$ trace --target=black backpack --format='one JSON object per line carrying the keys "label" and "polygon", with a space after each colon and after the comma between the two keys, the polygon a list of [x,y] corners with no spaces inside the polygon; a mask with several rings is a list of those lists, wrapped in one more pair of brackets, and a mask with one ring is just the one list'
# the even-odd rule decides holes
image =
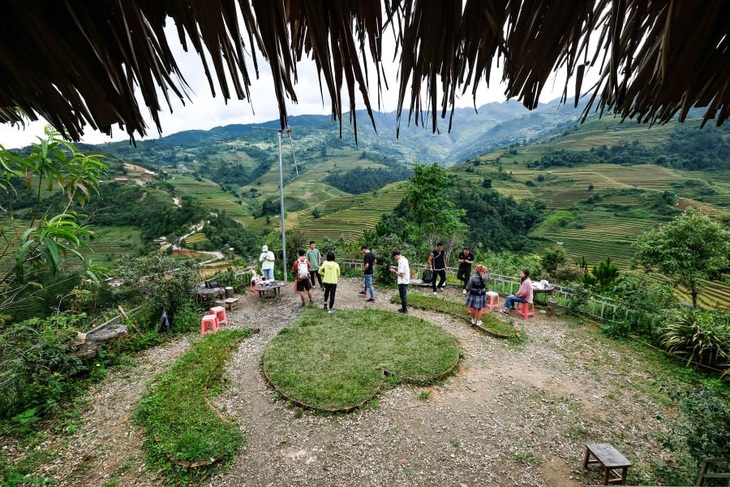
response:
{"label": "black backpack", "polygon": [[429,269],[425,269],[424,268],[422,281],[425,283],[431,283],[433,279],[433,275],[431,270]]}

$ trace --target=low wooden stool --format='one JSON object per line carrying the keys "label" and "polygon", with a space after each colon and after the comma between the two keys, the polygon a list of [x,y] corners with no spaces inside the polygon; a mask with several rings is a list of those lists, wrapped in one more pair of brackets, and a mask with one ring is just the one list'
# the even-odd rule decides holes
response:
{"label": "low wooden stool", "polygon": [[[588,464],[597,463],[604,468],[603,485],[615,484],[623,484],[626,480],[628,468],[632,466],[632,463],[610,444],[604,443],[599,444],[587,444],[584,460],[584,468],[587,468]],[[592,456],[596,460],[591,460]]]}
{"label": "low wooden stool", "polygon": [[226,298],[224,301],[225,305],[228,309],[232,311],[236,308],[238,304],[239,298],[235,298],[231,297],[232,298]]}

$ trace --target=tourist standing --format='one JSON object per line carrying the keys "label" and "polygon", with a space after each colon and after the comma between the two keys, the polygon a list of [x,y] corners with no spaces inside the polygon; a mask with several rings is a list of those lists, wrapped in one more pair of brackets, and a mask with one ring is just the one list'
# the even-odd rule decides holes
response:
{"label": "tourist standing", "polygon": [[335,262],[335,254],[332,252],[328,252],[327,259],[318,270],[318,276],[323,276],[324,296],[324,309],[328,309],[328,313],[331,313],[334,309],[334,304],[337,285],[340,274],[340,268],[337,262]]}
{"label": "tourist standing", "polygon": [[503,314],[509,314],[509,312],[513,307],[515,302],[522,303],[533,303],[533,295],[532,284],[529,276],[530,274],[528,269],[522,269],[520,272],[521,283],[517,293],[509,295],[505,300],[504,308],[499,310]]}
{"label": "tourist standing", "polygon": [[[446,286],[446,268],[443,247],[443,243],[439,242],[429,256],[428,262],[428,266],[432,273],[432,285],[433,293],[437,295],[437,288],[443,290]],[[439,282],[437,287],[437,275],[439,278]]]}
{"label": "tourist standing", "polygon": [[468,293],[466,303],[471,319],[471,323],[482,327],[482,316],[486,307],[486,295],[488,278],[486,268],[480,265],[476,265],[474,274],[468,282],[465,289]]}
{"label": "tourist standing", "polygon": [[467,282],[469,281],[471,272],[471,267],[475,259],[474,255],[469,248],[465,246],[462,252],[459,253],[458,258],[459,265],[457,275],[457,279],[462,281],[463,284],[462,289],[463,294],[467,294]]}
{"label": "tourist standing", "polygon": [[274,280],[274,265],[275,257],[274,253],[269,250],[267,245],[263,245],[259,260],[262,264],[262,269],[263,275],[265,280]]}
{"label": "tourist standing", "polygon": [[366,301],[371,303],[375,302],[375,296],[373,284],[374,267],[375,263],[375,258],[369,247],[366,245],[362,245],[361,249],[363,253],[363,276],[364,290],[359,294],[364,294],[369,293],[369,299]]}
{"label": "tourist standing", "polygon": [[295,260],[292,267],[292,271],[296,277],[295,284],[296,291],[300,294],[302,308],[306,305],[305,298],[305,292],[308,296],[310,304],[313,304],[313,300],[311,290],[309,263],[306,258],[306,252],[303,250],[299,250],[297,260]]}
{"label": "tourist standing", "polygon": [[393,250],[392,255],[398,266],[391,266],[389,270],[397,275],[397,280],[399,296],[401,301],[401,308],[397,311],[404,314],[408,314],[407,303],[407,290],[410,280],[410,269],[408,260],[403,256],[399,250]]}
{"label": "tourist standing", "polygon": [[322,289],[322,279],[318,271],[323,260],[320,251],[316,247],[316,243],[313,241],[309,241],[309,248],[306,253],[306,258],[310,264],[310,277],[312,285],[312,289],[316,289],[315,282],[315,277],[319,285]]}

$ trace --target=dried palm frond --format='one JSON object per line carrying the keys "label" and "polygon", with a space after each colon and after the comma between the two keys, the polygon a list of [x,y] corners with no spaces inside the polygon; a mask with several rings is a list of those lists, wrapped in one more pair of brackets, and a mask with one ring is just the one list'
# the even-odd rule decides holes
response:
{"label": "dried palm frond", "polygon": [[329,98],[333,117],[340,120],[348,109],[356,132],[355,108],[358,91],[374,125],[368,89],[370,73],[375,76],[378,98],[387,79],[383,77],[381,40],[389,31],[395,36],[399,59],[397,118],[408,101],[408,122],[422,123],[428,114],[433,131],[453,107],[458,92],[475,91],[481,82],[490,84],[494,62],[501,63],[506,96],[519,99],[527,108],[535,108],[546,83],[556,71],[565,71],[564,102],[572,80],[577,103],[587,66],[599,67],[600,79],[591,89],[590,106],[644,122],[663,123],[678,114],[682,121],[693,106],[706,106],[705,121],[714,118],[719,125],[728,117],[730,94],[730,2],[719,0],[691,2],[636,0],[113,0],[40,2],[13,0],[4,3],[0,23],[0,122],[20,122],[24,113],[32,120],[42,116],[70,138],[78,141],[86,125],[109,134],[116,123],[132,137],[146,134],[147,126],[134,94],[139,92],[159,132],[163,98],[170,109],[170,95],[186,101],[188,91],[166,38],[165,23],[173,21],[184,49],[195,49],[214,95],[245,100],[259,70],[257,51],[265,58],[272,74],[282,128],[287,124],[286,99],[296,101],[297,64],[305,57],[313,59],[319,72],[321,93]]}

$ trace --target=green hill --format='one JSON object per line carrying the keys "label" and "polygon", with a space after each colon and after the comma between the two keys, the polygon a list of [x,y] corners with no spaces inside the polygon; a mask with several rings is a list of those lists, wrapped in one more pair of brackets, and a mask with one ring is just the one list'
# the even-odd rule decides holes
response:
{"label": "green hill", "polygon": [[[544,199],[553,214],[530,233],[534,251],[561,241],[571,256],[593,263],[610,256],[621,265],[626,265],[632,253],[630,245],[634,238],[660,221],[666,221],[686,207],[695,206],[718,216],[730,208],[729,129],[710,127],[699,130],[697,121],[651,127],[613,118],[589,118],[583,125],[574,122],[580,111],[548,104],[533,112],[525,112],[518,104],[502,103],[481,107],[479,116],[471,110],[455,111],[455,130],[450,134],[431,135],[418,127],[401,127],[400,139],[394,139],[394,119],[377,113],[378,135],[368,126],[358,128],[358,146],[350,132],[343,132],[325,116],[292,117],[292,140],[283,138],[284,188],[287,228],[300,228],[306,236],[354,239],[397,205],[404,191],[397,181],[407,178],[407,168],[415,163],[439,160],[451,166],[456,177],[479,184],[488,183],[503,194],[519,200],[529,197]],[[261,124],[228,126],[206,131],[185,132],[153,141],[142,141],[136,150],[125,144],[98,146],[116,161],[135,163],[156,170],[180,195],[193,197],[211,211],[222,211],[256,232],[279,229],[279,172],[276,122]],[[488,152],[476,152],[496,145],[502,148]]]}

